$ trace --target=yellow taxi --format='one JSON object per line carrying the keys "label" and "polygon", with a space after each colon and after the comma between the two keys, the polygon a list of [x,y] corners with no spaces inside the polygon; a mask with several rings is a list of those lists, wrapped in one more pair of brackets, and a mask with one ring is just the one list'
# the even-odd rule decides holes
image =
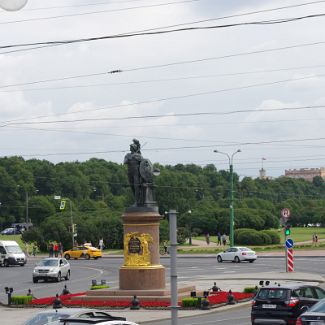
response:
{"label": "yellow taxi", "polygon": [[86,245],[81,245],[83,246],[76,246],[71,249],[64,252],[63,254],[64,258],[66,258],[68,260],[71,258],[77,259],[82,258],[88,259],[89,260],[91,258],[97,259],[102,257],[102,251],[94,247]]}

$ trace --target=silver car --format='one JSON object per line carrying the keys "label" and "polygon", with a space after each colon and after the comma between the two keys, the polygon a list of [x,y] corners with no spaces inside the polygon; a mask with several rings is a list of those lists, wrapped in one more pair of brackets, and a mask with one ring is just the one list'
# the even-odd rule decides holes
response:
{"label": "silver car", "polygon": [[93,309],[81,308],[61,308],[63,309],[41,311],[31,318],[22,325],[61,325],[63,324],[61,320],[73,319],[75,324],[77,319],[86,320],[88,319],[108,321],[115,320],[125,321],[124,317],[113,316],[105,311]]}
{"label": "silver car", "polygon": [[35,267],[33,271],[33,282],[36,283],[40,280],[48,281],[49,280],[54,280],[58,282],[62,280],[62,279],[69,280],[71,272],[69,262],[64,258],[45,258],[40,261]]}

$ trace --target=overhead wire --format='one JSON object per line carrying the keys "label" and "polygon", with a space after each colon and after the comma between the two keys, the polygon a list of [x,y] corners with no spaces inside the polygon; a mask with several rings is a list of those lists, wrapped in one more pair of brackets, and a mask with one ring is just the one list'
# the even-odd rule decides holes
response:
{"label": "overhead wire", "polygon": [[[169,151],[201,149],[209,149],[219,147],[240,146],[263,145],[267,144],[290,143],[298,142],[299,143],[313,141],[321,141],[325,140],[325,137],[315,137],[313,138],[309,138],[287,139],[274,140],[254,141],[239,142],[227,143],[221,143],[217,141],[213,144],[205,145],[181,146],[173,147],[164,147],[146,148],[145,151]],[[114,153],[122,153],[127,151],[125,150],[104,150],[100,151],[95,151],[73,152],[60,152],[41,154],[40,153],[36,154],[21,154],[22,156],[27,157],[31,157],[40,156],[44,157],[46,156],[65,155],[63,156],[72,155],[88,155]]]}
{"label": "overhead wire", "polygon": [[147,8],[154,8],[158,7],[174,5],[195,2],[204,1],[206,0],[181,0],[179,1],[170,2],[164,3],[154,4],[138,6],[129,7],[112,9],[100,10],[90,12],[76,13],[59,15],[43,17],[39,17],[26,19],[22,19],[9,21],[0,22],[0,25],[5,25],[17,23],[23,23],[27,22],[40,21],[58,19],[73,17],[82,16],[86,16],[90,15],[114,12],[118,12],[134,10],[142,9]]}
{"label": "overhead wire", "polygon": [[[188,98],[200,96],[210,95],[218,93],[236,90],[249,89],[249,88],[279,84],[295,81],[303,80],[317,77],[321,77],[325,76],[325,74],[318,74],[318,75],[296,78],[275,81],[271,82],[255,84],[244,86],[229,88],[215,90],[175,96],[151,100],[130,103],[111,106],[92,109],[88,109],[79,111],[60,114],[45,115],[33,117],[27,120],[30,122],[26,122],[26,119],[21,119],[9,120],[0,122],[0,128],[15,124],[42,124],[65,123],[79,122],[83,121],[108,120],[117,119],[115,120],[128,119],[140,119],[145,117],[142,116],[125,117],[113,118],[106,118],[102,117],[98,119],[93,118],[83,119],[68,120],[46,121],[31,122],[31,120],[43,118],[48,118],[56,116],[63,116],[80,114],[88,112],[95,112],[117,108],[122,108],[151,103],[155,103],[168,101],[172,100]],[[249,111],[245,110],[235,110],[237,111],[225,112],[216,112],[211,114],[207,112],[195,113],[195,115],[208,115],[206,114],[215,115],[227,115],[241,113],[245,113]],[[312,105],[310,106],[296,107],[280,109],[281,110],[292,110],[312,108],[321,108],[321,105]],[[148,115],[145,118],[155,118],[159,115]],[[189,113],[182,113],[183,116]]]}
{"label": "overhead wire", "polygon": [[[269,73],[290,71],[295,70],[299,70],[319,68],[325,68],[325,64],[320,64],[314,65],[299,66],[284,68],[266,69],[262,69],[247,71],[242,71],[230,73],[207,74],[203,75],[193,75],[180,77],[168,78],[153,79],[141,80],[137,80],[121,82],[99,83],[64,86],[52,87],[30,88],[16,89],[6,90],[0,90],[0,93],[23,92],[37,91],[60,90],[68,89],[85,88],[91,87],[112,86],[131,85],[147,83],[154,83],[176,81],[211,78],[226,77],[255,74]],[[104,75],[108,74],[105,71]],[[100,76],[101,72],[97,75]],[[91,76],[96,76],[95,74]]]}
{"label": "overhead wire", "polygon": [[64,77],[47,79],[30,81],[28,82],[15,83],[11,84],[0,85],[0,89],[22,86],[38,84],[52,82],[69,80],[70,79],[74,79],[92,77],[102,75],[106,75],[119,73],[126,72],[131,72],[143,70],[148,70],[152,69],[163,68],[181,65],[212,61],[220,60],[243,56],[280,51],[297,48],[313,46],[321,45],[325,44],[325,41],[319,41],[317,42],[303,43],[268,49],[252,51],[242,52],[220,56],[203,58],[198,59],[186,60],[171,62],[163,64],[151,65],[124,69],[118,68],[106,71],[86,74],[82,74]]}
{"label": "overhead wire", "polygon": [[[118,34],[107,35],[95,37],[81,38],[77,39],[65,40],[59,40],[38,42],[26,43],[15,44],[11,44],[0,46],[0,50],[3,49],[10,49],[19,47],[21,48],[27,47],[23,50],[29,50],[28,47],[38,46],[48,46],[68,44],[72,44],[97,41],[102,40],[125,38],[143,36],[149,36],[166,34],[182,32],[189,31],[193,31],[215,29],[220,29],[243,26],[256,25],[269,25],[287,23],[307,19],[324,17],[325,13],[320,13],[314,14],[290,18],[274,19],[258,21],[236,23],[220,25],[205,26],[193,27],[188,27],[165,30],[152,31],[142,32],[134,32]],[[9,51],[7,52],[1,52],[1,54],[10,53]],[[0,25],[2,24],[0,21]]]}

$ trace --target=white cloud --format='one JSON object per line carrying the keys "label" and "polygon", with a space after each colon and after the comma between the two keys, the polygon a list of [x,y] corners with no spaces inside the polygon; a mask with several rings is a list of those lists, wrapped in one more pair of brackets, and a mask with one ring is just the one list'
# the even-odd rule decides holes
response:
{"label": "white cloud", "polygon": [[[46,124],[18,126],[11,132],[9,128],[2,129],[3,142],[1,154],[27,154],[89,151],[89,155],[49,156],[52,161],[86,159],[92,156],[92,151],[128,150],[131,139],[136,136],[148,147],[161,148],[211,144],[211,147],[183,150],[150,152],[152,161],[170,163],[204,161],[215,162],[214,147],[220,146],[224,151],[237,149],[240,142],[275,141],[296,138],[323,136],[322,121],[325,117],[322,109],[257,112],[261,108],[294,107],[324,103],[324,79],[320,76],[325,70],[320,67],[265,73],[159,82],[133,83],[112,86],[107,84],[146,80],[154,80],[203,75],[223,74],[324,64],[324,45],[295,48],[181,65],[174,65],[152,69],[141,69],[150,66],[206,58],[210,58],[319,41],[323,41],[319,31],[325,28],[323,19],[311,19],[287,24],[256,26],[243,26],[217,30],[181,32],[157,36],[142,36],[53,47],[25,52],[19,52],[0,56],[0,85],[103,72],[122,68],[123,73],[25,86],[27,88],[69,86],[94,83],[105,84],[99,87],[74,88],[57,90],[22,92],[1,92],[8,88],[0,88],[0,104],[1,121],[9,119],[29,119],[33,117],[48,115],[48,120],[90,118],[101,120],[74,123]],[[218,1],[204,1],[152,8],[71,17],[1,25],[0,44],[7,44],[91,37],[139,30],[294,4],[298,1],[265,1],[247,0],[242,2],[222,0]],[[51,0],[35,0],[29,2],[25,10],[15,13],[0,12],[0,22],[116,8],[129,7],[131,3],[34,11],[29,10],[38,7],[54,6]],[[289,17],[324,12],[325,4],[316,4],[308,6],[208,22],[203,25]],[[243,163],[241,174],[257,172],[261,156],[265,156],[266,146],[242,146],[243,153],[237,159],[250,160],[253,171],[246,169]],[[311,76],[305,79],[271,85],[172,100],[152,101],[209,91]],[[316,155],[318,151],[299,146],[274,144],[267,147],[268,156],[283,157],[283,150],[294,150],[293,155]],[[253,113],[188,117],[176,115],[180,113],[203,112],[228,112],[247,108],[257,110]],[[168,115],[149,119],[104,120],[106,118],[126,118],[133,115]],[[57,1],[55,6],[66,6],[70,4],[86,4],[90,1]],[[120,162],[123,156],[111,154],[102,157]],[[97,108],[116,106],[123,104],[132,105],[102,110]],[[137,5],[152,4],[152,1],[138,1]],[[282,169],[301,165],[282,165]],[[223,146],[228,143],[234,143],[233,147]],[[281,170],[275,170],[274,175],[280,174]],[[57,132],[53,130],[64,130],[68,132]],[[45,121],[39,118],[32,121]]]}

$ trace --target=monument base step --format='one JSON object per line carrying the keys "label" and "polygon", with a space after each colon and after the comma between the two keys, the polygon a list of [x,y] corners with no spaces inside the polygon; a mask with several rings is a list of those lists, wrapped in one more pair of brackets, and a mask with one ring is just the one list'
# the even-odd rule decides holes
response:
{"label": "monument base step", "polygon": [[[133,296],[138,296],[139,300],[146,301],[170,301],[171,297],[171,292],[167,289],[145,290],[123,290],[115,288],[106,289],[92,290],[86,292],[84,296],[71,297],[71,300],[94,301],[103,301],[108,300],[119,301],[128,299],[132,300]],[[196,290],[195,286],[184,286],[178,288],[178,299],[180,302],[183,297],[189,297],[191,292]]]}

